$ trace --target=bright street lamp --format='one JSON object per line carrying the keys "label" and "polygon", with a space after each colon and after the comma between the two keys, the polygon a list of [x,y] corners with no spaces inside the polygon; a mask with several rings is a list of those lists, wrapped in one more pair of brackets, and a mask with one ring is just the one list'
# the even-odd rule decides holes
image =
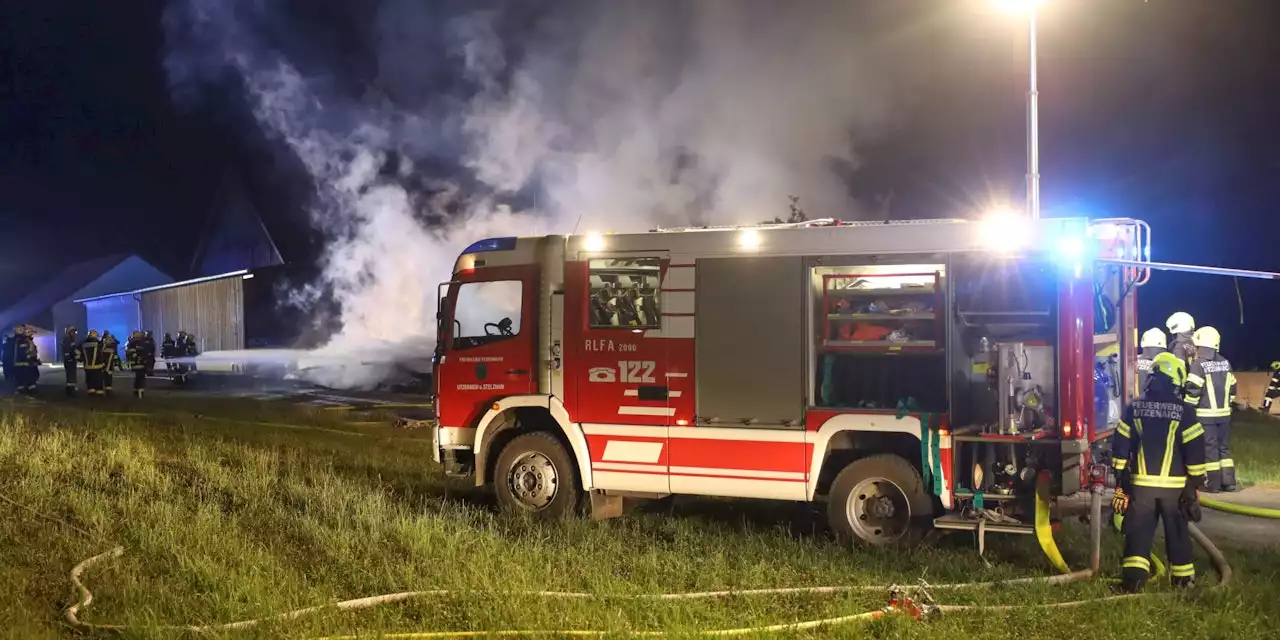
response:
{"label": "bright street lamp", "polygon": [[994,0],[1000,8],[1010,12],[1024,13],[1027,19],[1028,43],[1029,84],[1027,95],[1027,209],[1031,220],[1038,220],[1040,216],[1039,169],[1038,144],[1038,95],[1037,72],[1037,12],[1045,0]]}

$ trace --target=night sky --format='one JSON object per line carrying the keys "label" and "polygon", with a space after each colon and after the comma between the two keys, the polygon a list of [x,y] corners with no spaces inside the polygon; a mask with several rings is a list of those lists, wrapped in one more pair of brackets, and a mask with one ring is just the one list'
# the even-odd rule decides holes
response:
{"label": "night sky", "polygon": [[[1280,271],[1277,246],[1280,157],[1280,88],[1280,4],[1271,0],[1049,0],[1040,29],[1042,200],[1046,215],[1132,216],[1153,224],[1155,260]],[[235,102],[181,110],[172,105],[162,67],[161,0],[35,2],[6,0],[0,3],[0,247],[0,304],[60,265],[123,250],[138,253],[176,277],[184,277],[222,172],[257,142],[258,134],[232,112]],[[883,0],[868,3],[868,20],[883,21],[883,38],[900,39],[917,75],[909,79],[913,94],[899,97],[894,130],[862,150],[863,163],[850,188],[866,202],[891,191],[895,217],[948,217],[969,214],[994,197],[1021,203],[1025,168],[1025,34],[1021,23],[974,0]],[[1247,324],[1241,325],[1234,284],[1230,278],[1159,274],[1140,293],[1144,326],[1161,325],[1166,314],[1180,308],[1223,331],[1225,353],[1242,368],[1280,358],[1280,342],[1269,338],[1280,308],[1280,282],[1241,281]]]}

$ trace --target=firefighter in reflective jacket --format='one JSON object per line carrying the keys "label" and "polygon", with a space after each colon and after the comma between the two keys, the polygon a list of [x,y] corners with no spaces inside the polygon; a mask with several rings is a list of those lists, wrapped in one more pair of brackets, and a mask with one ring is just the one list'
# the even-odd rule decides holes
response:
{"label": "firefighter in reflective jacket", "polygon": [[117,338],[107,330],[103,329],[101,340],[101,346],[107,358],[107,363],[104,369],[103,380],[103,386],[105,394],[111,395],[113,387],[113,372],[123,368],[119,354],[119,343]]}
{"label": "firefighter in reflective jacket", "polygon": [[175,341],[170,333],[165,333],[163,339],[161,349],[161,356],[166,362],[166,369],[172,373],[175,365],[171,360],[177,357],[177,349]]}
{"label": "firefighter in reflective jacket", "polygon": [[77,366],[79,355],[77,329],[74,325],[66,327],[61,349],[66,381],[65,389],[68,396],[74,395],[78,385]]}
{"label": "firefighter in reflective jacket", "polygon": [[1264,411],[1269,413],[1273,400],[1280,396],[1280,361],[1273,361],[1271,364],[1272,373],[1270,381],[1263,403],[1263,407]]}
{"label": "firefighter in reflective jacket", "polygon": [[1172,339],[1167,348],[1172,353],[1182,359],[1188,367],[1196,354],[1196,349],[1192,340],[1192,335],[1195,329],[1195,322],[1192,316],[1185,312],[1176,312],[1167,319],[1166,324]]}
{"label": "firefighter in reflective jacket", "polygon": [[14,364],[17,377],[17,388],[19,392],[31,393],[35,391],[39,377],[39,367],[41,363],[38,356],[37,346],[34,341],[34,328],[29,325],[22,325],[16,329],[14,346],[15,352],[15,359]]}
{"label": "firefighter in reflective jacket", "polygon": [[1186,394],[1187,401],[1197,407],[1198,417],[1205,429],[1207,483],[1206,490],[1212,492],[1238,490],[1229,444],[1231,412],[1238,385],[1229,361],[1218,352],[1221,339],[1218,331],[1212,327],[1202,327],[1193,334],[1193,342],[1197,349],[1197,355],[1189,367]]}
{"label": "firefighter in reflective jacket", "polygon": [[146,378],[153,355],[149,353],[145,336],[141,331],[135,331],[130,336],[126,345],[125,358],[134,375],[134,396],[140,399],[144,394]]}
{"label": "firefighter in reflective jacket", "polygon": [[156,343],[152,331],[148,330],[143,333],[143,340],[147,357],[146,375],[153,375],[156,360]]}
{"label": "firefighter in reflective jacket", "polygon": [[1167,353],[1166,338],[1165,334],[1160,328],[1152,328],[1142,334],[1140,341],[1141,352],[1136,360],[1137,379],[1139,396],[1146,387],[1146,380],[1151,369],[1154,358],[1161,353]]}
{"label": "firefighter in reflective jacket", "polygon": [[107,356],[103,350],[96,330],[90,330],[85,339],[79,346],[80,360],[84,367],[87,392],[89,396],[105,396],[103,377],[107,361]]}
{"label": "firefighter in reflective jacket", "polygon": [[1187,375],[1185,365],[1173,354],[1156,355],[1143,395],[1128,406],[1115,432],[1112,445],[1113,464],[1117,477],[1117,488],[1113,502],[1116,513],[1124,515],[1125,546],[1121,587],[1131,592],[1140,590],[1149,577],[1151,548],[1158,520],[1163,522],[1173,585],[1191,586],[1195,578],[1187,520],[1198,521],[1200,517],[1197,491],[1205,475],[1203,436],[1204,430],[1196,418],[1195,408],[1183,401],[1183,386]]}

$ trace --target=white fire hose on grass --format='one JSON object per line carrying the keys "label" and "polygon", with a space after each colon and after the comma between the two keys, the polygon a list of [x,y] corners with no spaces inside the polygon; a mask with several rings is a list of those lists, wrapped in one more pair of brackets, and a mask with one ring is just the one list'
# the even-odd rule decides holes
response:
{"label": "white fire hose on grass", "polygon": [[[1006,605],[934,605],[927,590],[955,590],[1031,584],[1060,584],[1084,580],[1098,575],[1100,562],[1101,519],[1101,492],[1094,492],[1090,505],[1091,553],[1090,568],[1052,576],[1032,577],[1000,581],[902,587],[894,585],[869,585],[804,587],[659,594],[619,595],[548,591],[529,591],[496,593],[456,590],[407,591],[366,597],[298,609],[260,618],[220,624],[148,626],[88,623],[79,619],[79,614],[93,602],[93,595],[80,579],[83,572],[101,561],[123,555],[123,547],[118,547],[80,562],[70,571],[70,580],[77,594],[77,601],[64,610],[64,618],[71,626],[83,631],[167,631],[200,633],[243,630],[274,622],[285,622],[325,611],[350,611],[418,599],[468,595],[499,595],[571,600],[627,600],[682,601],[777,595],[824,594],[876,591],[891,591],[893,598],[888,607],[861,613],[822,619],[734,629],[705,630],[697,634],[708,637],[723,637],[775,632],[791,632],[865,621],[895,613],[912,615],[918,618],[935,613],[973,611],[1004,611],[1035,608],[1071,608],[1095,603],[1167,595],[1171,592],[1124,594],[1053,603]],[[596,636],[617,635],[617,631],[589,630],[507,630],[503,631],[443,631],[391,633],[381,637],[406,639],[459,638],[486,636]],[[1190,534],[1208,554],[1221,578],[1216,588],[1226,587],[1232,579],[1232,570],[1222,553],[1193,523],[1190,527]],[[661,631],[636,631],[629,635],[650,637],[669,635]],[[920,605],[901,595],[908,590],[922,596],[924,603]],[[324,640],[353,639],[358,636],[334,636]]]}

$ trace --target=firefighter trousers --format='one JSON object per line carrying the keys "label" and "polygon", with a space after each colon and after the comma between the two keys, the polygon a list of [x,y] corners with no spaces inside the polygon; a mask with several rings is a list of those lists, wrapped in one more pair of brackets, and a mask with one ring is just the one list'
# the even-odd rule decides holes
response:
{"label": "firefighter trousers", "polygon": [[74,359],[68,361],[64,361],[64,369],[66,380],[66,390],[69,396],[76,390],[78,384],[77,371],[77,363]]}
{"label": "firefighter trousers", "polygon": [[146,379],[147,373],[145,369],[135,369],[134,372],[134,384],[133,382],[134,395],[139,398],[143,397],[144,391],[146,384]]}
{"label": "firefighter trousers", "polygon": [[16,367],[17,381],[17,390],[21,392],[33,392],[36,388],[39,377],[39,371],[37,367],[29,363],[21,363]]}
{"label": "firefighter trousers", "polygon": [[90,368],[85,367],[85,378],[87,394],[91,396],[98,396],[105,395],[104,386],[104,368]]}
{"label": "firefighter trousers", "polygon": [[103,369],[102,385],[105,393],[109,393],[112,391],[113,375],[113,371],[111,367],[108,367]]}
{"label": "firefighter trousers", "polygon": [[1216,492],[1225,488],[1234,487],[1237,483],[1234,465],[1230,450],[1230,417],[1221,418],[1207,418],[1200,420],[1205,431],[1204,442],[1206,449],[1206,490]]}
{"label": "firefighter trousers", "polygon": [[1129,506],[1124,515],[1123,529],[1125,537],[1122,582],[1126,590],[1135,591],[1141,589],[1149,577],[1151,568],[1150,557],[1158,520],[1163,522],[1170,570],[1174,583],[1189,582],[1194,576],[1194,566],[1192,560],[1192,544],[1187,521],[1179,506],[1182,489],[1134,487],[1131,493]]}

